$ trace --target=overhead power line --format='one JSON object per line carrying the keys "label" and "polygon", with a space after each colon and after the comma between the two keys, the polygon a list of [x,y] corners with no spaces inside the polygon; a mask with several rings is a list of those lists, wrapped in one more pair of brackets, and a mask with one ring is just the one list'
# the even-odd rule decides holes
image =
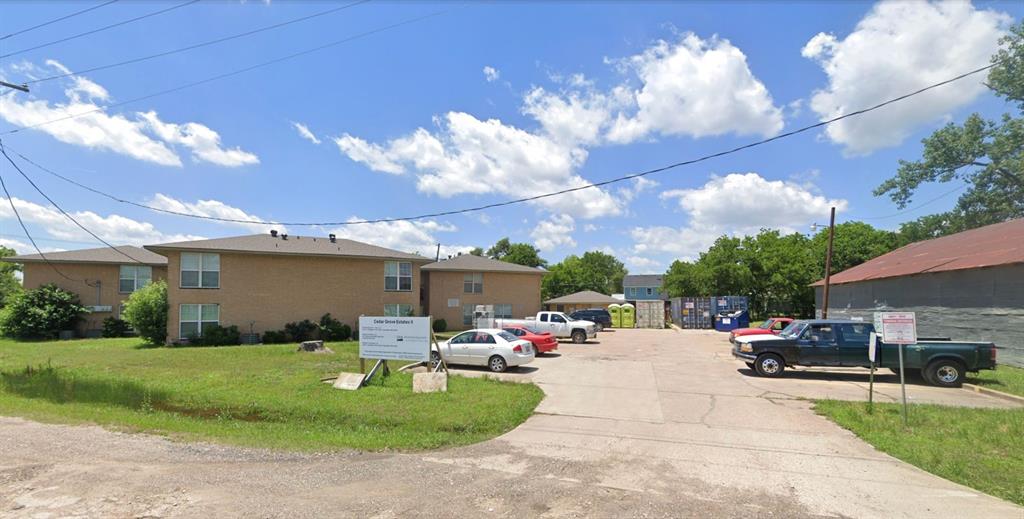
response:
{"label": "overhead power line", "polygon": [[411,24],[444,14],[449,11],[443,10],[377,28],[311,48],[235,70],[149,94],[85,111],[7,131],[0,135],[14,134],[27,129],[31,129],[95,113],[168,94],[237,75],[308,54],[353,41],[392,29]]}
{"label": "overhead power line", "polygon": [[32,84],[109,69],[188,51],[252,35],[335,13],[373,0],[359,0],[348,4],[297,18],[247,31],[175,49],[105,65],[88,68],[28,81],[26,84]]}
{"label": "overhead power line", "polygon": [[83,184],[42,166],[14,150],[16,155],[45,172],[72,184],[115,201],[157,212],[198,219],[222,222],[291,226],[342,226],[419,220],[474,212],[538,200],[587,189],[595,188],[659,173],[687,165],[691,165],[759,146],[818,128],[849,118],[859,116],[984,71],[993,67],[998,63],[994,63],[882,102],[875,105],[786,132],[772,137],[759,140],[729,149],[633,174],[625,175],[600,182],[590,183],[575,187],[547,193],[468,208],[424,214],[414,216],[333,222],[279,222],[218,217],[170,210],[127,200]]}
{"label": "overhead power line", "polygon": [[109,243],[86,227],[66,211],[35,184],[33,180],[25,174],[21,168],[11,158],[8,154],[2,142],[0,142],[0,152],[17,171],[28,181],[31,186],[63,215],[81,229],[106,246],[110,248],[119,254],[137,263],[145,263]]}
{"label": "overhead power line", "polygon": [[101,27],[56,40],[26,48],[6,54],[0,55],[0,59],[10,57],[24,53],[58,44],[127,24],[161,14],[193,4],[200,0],[189,0],[189,1],[156,11]]}
{"label": "overhead power line", "polygon": [[24,29],[10,33],[1,37],[0,40],[4,40],[22,34],[77,16],[117,2],[119,0],[110,0],[103,3],[74,12]]}
{"label": "overhead power line", "polygon": [[70,281],[84,281],[72,277],[66,274],[47,258],[35,241],[21,217],[13,201],[13,199],[7,187],[2,175],[0,175],[0,186],[3,190],[9,203],[11,208],[25,235],[44,262],[54,270],[60,276]]}

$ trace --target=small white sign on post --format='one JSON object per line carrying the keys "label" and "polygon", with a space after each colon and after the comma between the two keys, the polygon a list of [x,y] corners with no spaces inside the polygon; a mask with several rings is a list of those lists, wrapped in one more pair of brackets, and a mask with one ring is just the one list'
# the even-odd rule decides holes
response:
{"label": "small white sign on post", "polygon": [[872,363],[876,362],[877,335],[878,334],[872,333],[869,338],[868,350],[868,354],[869,360]]}
{"label": "small white sign on post", "polygon": [[431,325],[429,317],[386,317],[360,316],[359,321],[359,356],[366,359],[393,360],[429,361],[431,342]]}
{"label": "small white sign on post", "polygon": [[889,344],[917,344],[916,325],[916,317],[914,312],[883,312],[880,317],[882,322],[882,341]]}

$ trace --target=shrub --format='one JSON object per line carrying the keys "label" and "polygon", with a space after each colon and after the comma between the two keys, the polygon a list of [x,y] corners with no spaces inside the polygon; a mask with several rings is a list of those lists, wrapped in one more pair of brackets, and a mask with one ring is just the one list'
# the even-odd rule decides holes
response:
{"label": "shrub", "polygon": [[125,321],[112,316],[103,319],[102,336],[110,338],[123,337],[127,336],[131,331],[130,325]]}
{"label": "shrub", "polygon": [[271,330],[263,333],[261,340],[262,343],[267,344],[279,344],[292,342],[287,332],[280,330]]}
{"label": "shrub", "polygon": [[311,340],[315,340],[319,338],[319,326],[308,319],[301,321],[286,323],[284,330],[290,337],[293,342],[301,342]]}
{"label": "shrub", "polygon": [[165,281],[160,280],[149,284],[131,294],[122,315],[125,321],[131,326],[138,331],[140,336],[153,345],[161,345],[165,343],[167,334],[168,305],[167,296],[167,285]]}
{"label": "shrub", "polygon": [[445,319],[438,319],[433,321],[432,326],[433,331],[439,333],[445,332],[447,329],[447,324]]}
{"label": "shrub", "polygon": [[59,288],[55,285],[50,284],[12,295],[0,315],[0,333],[20,339],[52,339],[57,337],[60,331],[73,329],[87,309],[81,305],[77,295]]}
{"label": "shrub", "polygon": [[241,343],[241,335],[238,327],[234,325],[226,327],[218,325],[213,325],[204,327],[202,336],[195,336],[189,337],[189,344],[199,346],[218,346],[237,345]]}
{"label": "shrub", "polygon": [[351,328],[347,325],[331,317],[330,312],[321,317],[319,324],[319,330],[320,338],[326,341],[345,341],[349,339],[351,335]]}

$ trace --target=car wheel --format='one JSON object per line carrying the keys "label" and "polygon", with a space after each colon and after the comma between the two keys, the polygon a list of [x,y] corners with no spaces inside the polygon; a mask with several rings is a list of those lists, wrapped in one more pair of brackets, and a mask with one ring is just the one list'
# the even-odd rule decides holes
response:
{"label": "car wheel", "polygon": [[784,360],[779,355],[768,353],[760,356],[756,360],[754,368],[758,375],[768,377],[776,377],[781,376],[785,368]]}
{"label": "car wheel", "polygon": [[748,368],[752,370],[756,370],[755,368],[755,364],[751,362],[745,362],[745,364]]}
{"label": "car wheel", "polygon": [[431,351],[430,356],[430,369],[432,370],[436,369],[441,360],[440,352],[435,351]]}
{"label": "car wheel", "polygon": [[961,362],[951,359],[941,359],[930,363],[924,372],[927,381],[934,385],[942,387],[961,387],[963,380],[966,374],[966,368]]}
{"label": "car wheel", "polygon": [[587,332],[581,330],[577,330],[574,332],[572,332],[572,342],[578,344],[582,344],[587,342]]}
{"label": "car wheel", "polygon": [[507,369],[507,362],[501,356],[495,355],[490,358],[488,362],[488,367],[490,371],[498,373],[505,372]]}

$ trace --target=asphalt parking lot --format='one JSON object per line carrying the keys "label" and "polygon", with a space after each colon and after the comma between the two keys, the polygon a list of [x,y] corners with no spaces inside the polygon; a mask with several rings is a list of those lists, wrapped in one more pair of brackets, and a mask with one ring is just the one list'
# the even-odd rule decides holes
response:
{"label": "asphalt parking lot", "polygon": [[[559,354],[537,359],[530,367],[503,377],[537,382],[547,395],[530,420],[499,438],[468,447],[425,453],[335,453],[308,455],[175,442],[155,436],[117,433],[89,426],[46,425],[19,419],[0,418],[0,514],[18,517],[53,516],[239,516],[439,517],[1024,517],[1023,508],[933,476],[877,451],[848,432],[814,414],[807,398],[865,398],[866,373],[799,370],[781,379],[758,379],[728,354],[728,341],[712,331],[626,330],[599,334],[599,341],[581,345],[561,343]],[[914,401],[1007,408],[1012,403],[967,391],[912,385],[908,391]],[[888,375],[878,383],[881,394],[894,399],[899,386]],[[467,369],[455,371],[481,377],[483,370]]]}

